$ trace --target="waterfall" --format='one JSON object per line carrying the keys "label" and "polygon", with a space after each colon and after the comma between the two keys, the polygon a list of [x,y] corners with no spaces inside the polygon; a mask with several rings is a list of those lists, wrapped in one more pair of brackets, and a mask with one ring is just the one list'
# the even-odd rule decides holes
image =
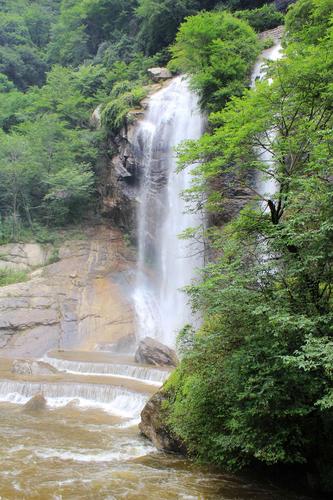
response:
{"label": "waterfall", "polygon": [[186,204],[180,194],[191,186],[191,174],[189,169],[176,173],[177,160],[174,148],[185,139],[197,139],[202,135],[204,128],[204,118],[200,112],[197,97],[190,91],[186,77],[177,77],[168,85],[151,97],[149,107],[144,118],[137,127],[135,139],[135,153],[143,171],[140,188],[138,218],[138,260],[134,301],[137,317],[137,332],[139,339],[148,336],[153,337],[168,345],[173,346],[177,332],[186,323],[191,321],[191,314],[186,295],[181,288],[189,284],[195,276],[195,269],[203,264],[202,248],[194,247],[177,236],[187,228],[200,226],[202,222],[198,214],[186,211]]}
{"label": "waterfall", "polygon": [[[262,144],[266,143],[266,147],[260,147],[256,148],[257,157],[268,166],[266,175],[261,172],[257,172],[256,189],[261,198],[260,205],[262,211],[267,213],[269,209],[266,199],[273,200],[279,187],[275,174],[274,158],[270,150],[277,133],[273,130],[268,130],[266,134],[262,138]],[[257,80],[262,80],[266,75],[266,61],[276,61],[282,57],[282,47],[280,41],[275,41],[274,45],[268,49],[264,50],[257,60],[251,76],[251,85],[254,89]],[[270,252],[266,241],[259,241],[259,249],[258,258],[263,265],[274,259],[274,255]],[[269,79],[268,82],[271,84],[273,80]]]}
{"label": "waterfall", "polygon": [[[260,195],[265,198],[273,198],[278,188],[276,180],[274,177],[274,168],[272,155],[269,151],[270,143],[274,141],[275,135],[275,131],[268,131],[267,136],[267,149],[263,148],[258,148],[257,151],[258,158],[267,164],[272,175],[258,175],[257,182],[257,190]],[[277,41],[272,47],[263,51],[259,57],[254,67],[251,78],[251,86],[254,87],[257,80],[262,80],[266,74],[266,61],[276,61],[282,57],[282,51],[281,42]],[[262,203],[264,210],[267,210],[266,204]],[[270,78],[268,82],[272,82]],[[264,137],[262,142],[265,142]]]}

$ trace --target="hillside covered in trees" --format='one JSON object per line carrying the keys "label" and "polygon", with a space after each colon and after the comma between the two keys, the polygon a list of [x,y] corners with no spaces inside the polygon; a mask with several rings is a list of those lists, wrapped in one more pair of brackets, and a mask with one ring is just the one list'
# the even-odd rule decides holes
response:
{"label": "hillside covered in trees", "polygon": [[[114,154],[115,137],[132,119],[129,114],[149,93],[152,82],[146,70],[155,66],[167,66],[174,75],[186,73],[208,120],[207,131],[198,141],[187,141],[178,147],[179,171],[194,166],[192,187],[182,195],[205,216],[209,227],[189,228],[181,238],[203,239],[208,256],[199,278],[185,288],[194,314],[203,320],[198,328],[186,324],[177,339],[182,362],[159,392],[159,418],[166,430],[194,460],[232,471],[280,467],[306,473],[312,486],[322,491],[333,492],[333,325],[332,303],[333,211],[332,186],[333,73],[333,0],[299,0],[295,2],[228,0],[0,0],[0,244],[21,241],[50,241],[53,231],[101,215],[101,168]],[[274,42],[258,37],[258,33],[285,24],[282,59],[267,64],[267,77],[251,86],[251,71],[260,52]],[[231,194],[245,189],[250,194],[244,207],[231,221],[226,216]],[[273,180],[277,190],[269,196],[258,193],[253,179],[256,173]],[[91,118],[97,107],[101,124],[96,128]]]}
{"label": "hillside covered in trees", "polygon": [[[184,18],[202,9],[225,8],[228,2],[187,0],[155,2],[155,0],[130,1],[114,0],[44,0],[40,1],[11,0],[1,2],[0,39],[0,117],[1,135],[0,158],[0,242],[22,239],[32,231],[36,235],[43,233],[41,227],[52,227],[79,220],[97,202],[96,185],[98,157],[107,153],[106,137],[124,124],[129,109],[134,106],[144,97],[149,80],[146,74],[147,67],[167,63],[170,58],[168,47],[173,41],[179,25]],[[90,118],[94,109],[101,104],[106,106],[104,117],[105,128],[97,132],[92,130]],[[269,28],[281,22],[281,15],[272,8],[264,7],[263,15],[258,15]],[[233,1],[231,6],[236,9],[254,3]]]}

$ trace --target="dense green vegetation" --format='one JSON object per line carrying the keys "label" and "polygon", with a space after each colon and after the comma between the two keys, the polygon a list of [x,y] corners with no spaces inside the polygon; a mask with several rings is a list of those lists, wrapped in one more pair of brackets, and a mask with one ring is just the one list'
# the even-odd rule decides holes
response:
{"label": "dense green vegetation", "polygon": [[[167,62],[170,57],[167,47],[173,42],[178,28],[184,17],[204,9],[248,7],[249,1],[218,2],[211,0],[162,0],[39,0],[7,0],[0,3],[0,242],[26,238],[27,228],[35,238],[44,231],[43,227],[53,227],[76,222],[92,209],[98,200],[96,189],[101,161],[108,162],[109,138],[129,121],[128,113],[146,94],[147,68]],[[217,13],[209,19],[221,22],[232,31],[226,37],[220,36],[226,29],[212,31],[209,63],[197,77],[196,88],[206,87],[203,103],[216,110],[233,93],[241,94],[245,81],[258,49],[256,37],[247,24],[224,13]],[[101,105],[102,128],[97,131],[90,121],[93,110]],[[195,16],[187,22],[199,25],[201,17]],[[174,50],[180,45],[182,35],[180,31]],[[227,58],[228,64],[223,65],[218,59]]]}
{"label": "dense green vegetation", "polygon": [[[287,16],[287,32],[284,58],[270,65],[267,79],[240,97],[233,97],[226,107],[210,116],[211,132],[198,141],[184,144],[179,153],[182,168],[197,162],[193,189],[186,195],[195,199],[203,193],[211,193],[206,208],[222,214],[230,183],[253,190],[253,199],[230,224],[209,230],[207,236],[218,257],[203,269],[201,282],[187,287],[194,309],[202,314],[204,323],[194,338],[190,327],[183,330],[181,342],[186,345],[186,334],[195,346],[185,352],[181,365],[166,386],[168,423],[184,441],[190,453],[201,460],[215,463],[233,470],[256,464],[275,465],[302,465],[327,492],[333,490],[333,388],[332,369],[333,351],[332,332],[333,224],[332,172],[333,80],[333,0],[299,0]],[[254,189],[253,175],[256,170],[267,178],[274,178],[278,186],[275,195],[258,195]],[[226,191],[212,192],[213,179],[221,179]],[[203,51],[192,44],[194,61]],[[270,152],[270,159],[259,151]],[[193,70],[194,83],[198,74]],[[184,33],[186,23],[179,31]]]}
{"label": "dense green vegetation", "polygon": [[249,76],[253,64],[259,51],[259,45],[255,34],[248,24],[236,18],[229,13],[223,12],[205,12],[189,18],[181,25],[172,49],[173,58],[170,64],[171,68],[183,71],[192,75],[192,87],[199,93],[203,107],[212,110],[221,109],[232,95],[241,95],[244,89],[244,84]]}
{"label": "dense green vegetation", "polygon": [[283,24],[284,17],[282,13],[277,11],[273,4],[266,4],[261,7],[256,9],[247,9],[236,11],[235,15],[239,18],[248,22],[253,29],[258,32],[261,32],[265,30],[271,29]]}

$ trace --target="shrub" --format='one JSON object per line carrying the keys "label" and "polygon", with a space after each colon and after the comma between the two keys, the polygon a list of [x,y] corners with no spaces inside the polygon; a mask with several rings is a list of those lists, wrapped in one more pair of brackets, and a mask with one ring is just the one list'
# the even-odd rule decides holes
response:
{"label": "shrub", "polygon": [[238,17],[238,18],[248,22],[253,29],[257,32],[260,32],[274,28],[284,23],[284,17],[282,13],[276,10],[274,4],[267,5],[267,4],[260,8],[256,9],[238,11],[233,14]]}

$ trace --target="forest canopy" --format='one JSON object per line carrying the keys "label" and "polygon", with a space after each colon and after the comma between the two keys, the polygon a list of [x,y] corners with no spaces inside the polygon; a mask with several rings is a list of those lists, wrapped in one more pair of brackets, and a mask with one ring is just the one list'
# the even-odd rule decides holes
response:
{"label": "forest canopy", "polygon": [[[210,62],[204,74],[198,75],[197,87],[206,84],[208,94],[215,92],[217,108],[235,89],[240,96],[250,67],[258,51],[256,36],[246,22],[234,18],[222,11],[228,6],[233,8],[248,7],[248,2],[218,2],[210,0],[165,0],[157,2],[153,0],[11,0],[0,2],[0,125],[2,129],[0,148],[0,241],[17,240],[32,232],[37,238],[41,226],[54,227],[78,221],[98,205],[97,188],[100,164],[109,161],[109,137],[126,124],[130,108],[137,105],[147,92],[146,86],[149,82],[146,68],[166,63],[171,57],[167,47],[175,41],[177,30],[185,17],[195,15],[188,22],[200,23],[199,11],[217,9],[214,14],[201,14],[223,19],[235,28],[227,40],[223,41],[218,32],[212,37],[217,45],[211,49]],[[96,131],[91,123],[91,115],[99,105],[102,109],[102,128]],[[215,64],[221,55],[228,58],[230,67]],[[208,105],[208,99],[202,98],[203,105]],[[241,39],[236,40],[236,28]],[[222,85],[227,85],[225,90],[218,89]],[[183,63],[182,71],[187,69]]]}

